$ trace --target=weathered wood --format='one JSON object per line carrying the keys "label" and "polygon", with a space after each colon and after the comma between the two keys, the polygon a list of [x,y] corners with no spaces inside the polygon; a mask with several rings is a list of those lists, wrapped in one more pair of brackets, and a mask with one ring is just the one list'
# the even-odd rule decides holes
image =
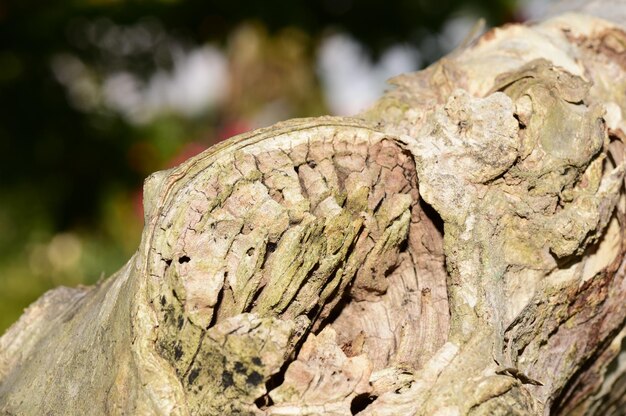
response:
{"label": "weathered wood", "polygon": [[145,228],[139,250],[121,271],[95,287],[53,290],[34,303],[0,340],[0,411],[7,415],[38,414],[333,414],[337,415],[585,414],[620,413],[626,387],[622,344],[626,331],[624,142],[626,138],[626,32],[618,25],[586,14],[565,14],[534,25],[511,25],[490,31],[422,72],[400,76],[391,81],[396,87],[356,119],[327,117],[289,121],[233,138],[168,171],[153,174],[145,183]]}

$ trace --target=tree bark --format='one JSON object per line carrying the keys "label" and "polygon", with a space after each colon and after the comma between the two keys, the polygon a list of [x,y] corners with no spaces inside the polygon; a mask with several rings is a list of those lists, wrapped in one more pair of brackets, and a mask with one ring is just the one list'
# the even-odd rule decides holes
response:
{"label": "tree bark", "polygon": [[[144,186],[145,226],[139,250],[118,273],[92,287],[60,288],[44,294],[0,340],[0,411],[5,415],[123,415],[314,414],[353,415],[623,414],[626,403],[626,353],[622,347],[626,315],[624,145],[626,138],[626,33],[621,26],[585,13],[570,13],[531,25],[510,25],[490,31],[425,70],[392,79],[393,88],[369,110],[354,118],[328,117],[294,120],[232,138],[171,170],[152,174]],[[624,4],[606,2],[600,10],[608,17],[626,14]]]}

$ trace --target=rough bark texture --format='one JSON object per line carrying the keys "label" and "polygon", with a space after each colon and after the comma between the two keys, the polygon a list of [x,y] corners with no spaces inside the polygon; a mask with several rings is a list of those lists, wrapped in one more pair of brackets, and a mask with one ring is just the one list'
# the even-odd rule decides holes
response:
{"label": "rough bark texture", "polygon": [[[283,415],[314,414],[353,415],[623,414],[626,397],[626,349],[622,348],[626,315],[624,145],[626,138],[626,33],[622,27],[591,15],[569,13],[534,25],[511,25],[493,30],[421,72],[399,76],[391,81],[396,87],[360,117],[293,120],[231,139],[170,170],[152,175],[145,183],[145,227],[140,249],[121,271],[94,287],[60,288],[45,294],[0,340],[0,410],[4,415],[83,414],[209,415],[228,414]],[[604,3],[615,10],[615,16],[625,15],[623,4]]]}

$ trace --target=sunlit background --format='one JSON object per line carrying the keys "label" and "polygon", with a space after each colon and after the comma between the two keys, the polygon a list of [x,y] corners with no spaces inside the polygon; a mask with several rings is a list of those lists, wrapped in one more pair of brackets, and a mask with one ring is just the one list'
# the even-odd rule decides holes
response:
{"label": "sunlit background", "polygon": [[48,289],[61,285],[91,284],[121,267],[137,248],[142,227],[142,181],[151,172],[173,166],[222,139],[287,118],[327,114],[350,115],[368,106],[384,91],[387,77],[424,67],[460,44],[480,17],[485,17],[488,26],[540,17],[548,5],[544,1],[500,0],[325,0],[314,2],[279,1],[79,0],[50,2],[19,0],[7,3],[0,0],[0,333],[19,317],[25,307]]}

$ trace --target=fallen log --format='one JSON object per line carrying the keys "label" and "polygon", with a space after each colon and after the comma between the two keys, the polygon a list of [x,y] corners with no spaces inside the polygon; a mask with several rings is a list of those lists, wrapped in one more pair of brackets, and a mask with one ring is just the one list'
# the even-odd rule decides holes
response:
{"label": "fallen log", "polygon": [[593,3],[579,13],[567,13],[538,23],[509,25],[491,30],[423,71],[393,78],[393,86],[371,109],[352,118],[324,117],[289,121],[229,139],[169,171],[157,172],[145,180],[145,226],[139,250],[118,273],[92,287],[57,288],[40,297],[0,339],[0,412],[5,415],[122,414],[200,415],[227,414],[276,415],[325,414],[343,415],[622,414],[626,399],[626,360],[622,345],[626,332],[624,141],[626,137],[626,31],[618,24],[598,17],[624,16],[626,9],[618,2]]}

